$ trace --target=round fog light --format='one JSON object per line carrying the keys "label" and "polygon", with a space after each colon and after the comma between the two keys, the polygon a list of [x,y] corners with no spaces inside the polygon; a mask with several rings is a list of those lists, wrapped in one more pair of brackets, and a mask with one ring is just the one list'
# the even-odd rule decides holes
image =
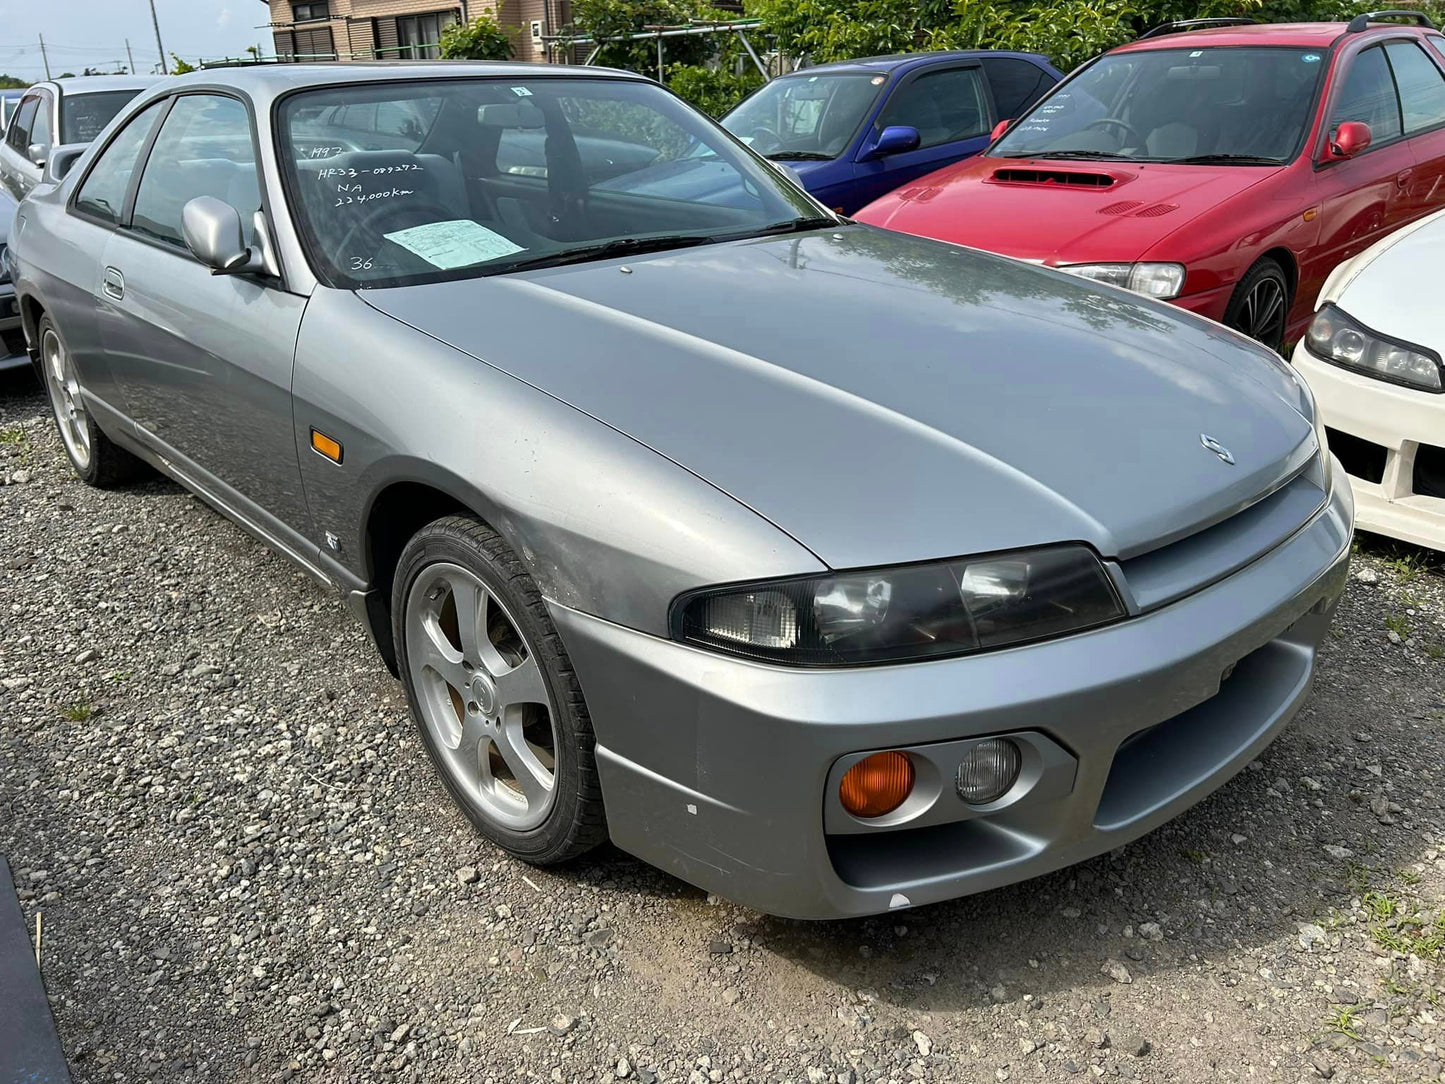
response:
{"label": "round fog light", "polygon": [[880,817],[895,810],[907,799],[914,785],[915,771],[912,762],[906,754],[896,751],[889,751],[870,755],[852,766],[843,777],[839,790],[839,799],[844,808],[855,817],[866,818]]}
{"label": "round fog light", "polygon": [[960,797],[969,804],[986,805],[1002,797],[1016,783],[1021,767],[1021,753],[1017,744],[1008,739],[992,738],[973,745],[960,764],[957,777],[957,790]]}

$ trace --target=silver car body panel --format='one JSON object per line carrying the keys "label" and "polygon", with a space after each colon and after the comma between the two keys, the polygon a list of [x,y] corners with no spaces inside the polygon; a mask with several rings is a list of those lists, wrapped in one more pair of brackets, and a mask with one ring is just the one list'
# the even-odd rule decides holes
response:
{"label": "silver car body panel", "polygon": [[[106,431],[351,598],[388,650],[388,574],[373,549],[403,493],[473,512],[501,532],[542,588],[583,686],[595,730],[609,823],[617,844],[683,877],[768,911],[811,917],[872,912],[937,900],[1033,875],[1119,844],[1187,808],[1251,758],[1300,705],[1347,566],[1353,506],[1316,446],[1310,397],[1278,358],[1227,330],[1160,303],[981,253],[856,226],[514,274],[354,293],[318,285],[288,212],[270,127],[276,97],[298,87],[391,78],[477,78],[487,65],[284,65],[179,77],[138,97],[59,184],[39,187],[18,210],[13,249],[28,327],[43,309],[61,328],[95,416]],[[671,640],[670,605],[695,588],[1066,541],[1085,542],[1103,558],[1131,616],[1105,628],[1028,646],[936,662],[819,672],[727,658]],[[268,222],[282,277],[213,276],[188,254],[70,214],[65,202],[112,131],[158,95],[210,87],[241,97],[252,107]],[[993,810],[931,805],[925,821],[852,825],[827,784],[847,758],[878,749],[917,746],[921,762],[942,763],[977,736],[1025,731],[1040,766]],[[313,428],[342,445],[340,463],[310,450]],[[506,65],[497,74],[553,77],[567,69]]]}

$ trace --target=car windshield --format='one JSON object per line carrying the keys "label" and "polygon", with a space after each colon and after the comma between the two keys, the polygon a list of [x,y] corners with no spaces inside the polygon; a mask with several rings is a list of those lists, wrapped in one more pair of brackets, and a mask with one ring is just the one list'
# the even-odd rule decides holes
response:
{"label": "car windshield", "polygon": [[93,141],[122,108],[140,92],[136,89],[115,91],[82,93],[65,93],[62,99],[60,125],[62,143],[87,143]]}
{"label": "car windshield", "polygon": [[280,132],[293,214],[322,277],[344,288],[379,287],[493,274],[836,224],[792,184],[735,144],[710,121],[658,86],[616,78],[511,76],[330,87],[291,95],[281,105]]}
{"label": "car windshield", "polygon": [[774,160],[833,159],[847,147],[882,90],[887,77],[881,74],[842,73],[809,75],[801,74],[772,80],[721,119],[724,127],[759,153]]}
{"label": "car windshield", "polygon": [[988,153],[1001,157],[1098,158],[1197,164],[1269,164],[1286,162],[1295,155],[1308,129],[1313,101],[1327,59],[1320,51],[1298,48],[1236,46],[1168,49],[1108,54],[1048,95]]}

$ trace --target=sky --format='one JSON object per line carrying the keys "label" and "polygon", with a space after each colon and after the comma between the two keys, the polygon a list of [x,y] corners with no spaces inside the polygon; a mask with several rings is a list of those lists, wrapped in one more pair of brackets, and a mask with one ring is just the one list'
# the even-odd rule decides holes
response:
{"label": "sky", "polygon": [[[87,66],[108,71],[128,70],[125,41],[128,37],[138,72],[151,71],[159,60],[149,0],[0,0],[0,72],[31,81],[46,77],[38,37],[43,34],[52,76],[68,71],[78,74]],[[188,60],[240,55],[248,45],[258,44],[266,54],[274,50],[269,29],[255,29],[270,20],[267,5],[259,0],[154,0],[162,43],[168,55],[173,52]]]}

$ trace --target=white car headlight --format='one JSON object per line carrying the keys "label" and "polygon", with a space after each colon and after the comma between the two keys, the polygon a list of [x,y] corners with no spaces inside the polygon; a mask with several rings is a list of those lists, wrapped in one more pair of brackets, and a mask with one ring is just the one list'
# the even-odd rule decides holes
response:
{"label": "white car headlight", "polygon": [[1156,299],[1167,300],[1178,296],[1182,290],[1186,271],[1184,265],[1173,263],[1102,263],[1096,264],[1061,265],[1055,269],[1080,277],[1124,288]]}
{"label": "white car headlight", "polygon": [[1384,381],[1436,393],[1445,391],[1440,357],[1428,348],[1388,338],[1365,327],[1347,315],[1333,304],[1326,304],[1315,316],[1305,336],[1306,349],[1315,356],[1344,368]]}

